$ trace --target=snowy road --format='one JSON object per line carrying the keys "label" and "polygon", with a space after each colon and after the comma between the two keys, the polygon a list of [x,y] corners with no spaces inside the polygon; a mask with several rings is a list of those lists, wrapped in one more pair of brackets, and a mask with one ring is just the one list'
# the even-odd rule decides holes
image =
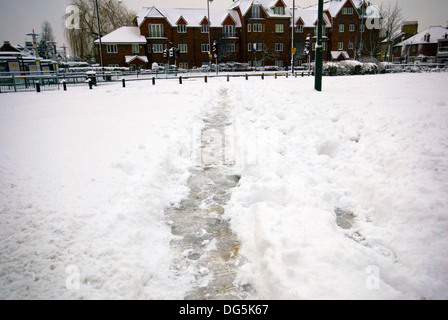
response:
{"label": "snowy road", "polygon": [[175,80],[158,81],[155,87],[146,81],[132,82],[124,89],[118,84],[101,85],[90,90],[82,86],[63,92],[0,94],[0,298],[135,299],[448,299],[448,255],[446,249],[448,238],[448,111],[447,74],[401,74],[324,78],[324,91],[320,93],[313,91],[313,78],[222,79],[190,80],[181,85]]}

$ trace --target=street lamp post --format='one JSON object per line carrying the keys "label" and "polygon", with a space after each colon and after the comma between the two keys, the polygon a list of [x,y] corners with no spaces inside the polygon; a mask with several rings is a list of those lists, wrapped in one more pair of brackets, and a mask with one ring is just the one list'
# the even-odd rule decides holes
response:
{"label": "street lamp post", "polygon": [[294,73],[294,60],[295,50],[294,41],[295,23],[295,0],[293,0],[292,15],[292,33],[291,52],[291,69],[293,75]]}
{"label": "street lamp post", "polygon": [[208,20],[208,32],[209,50],[208,49],[209,57],[209,63],[211,68],[212,55],[211,52],[211,36],[210,32],[211,26],[210,17],[210,13],[209,2],[211,2],[214,0],[207,0],[207,4]]}
{"label": "street lamp post", "polygon": [[96,11],[97,19],[98,31],[99,45],[99,49],[100,61],[101,67],[103,70],[103,64],[102,47],[101,32],[100,28],[100,24],[99,11],[98,4],[97,0],[95,0]]}
{"label": "street lamp post", "polygon": [[316,51],[315,70],[315,90],[320,91],[322,91],[322,83],[323,63],[323,52],[322,41],[323,29],[322,31],[323,23],[323,0],[319,0],[318,11],[318,26]]}

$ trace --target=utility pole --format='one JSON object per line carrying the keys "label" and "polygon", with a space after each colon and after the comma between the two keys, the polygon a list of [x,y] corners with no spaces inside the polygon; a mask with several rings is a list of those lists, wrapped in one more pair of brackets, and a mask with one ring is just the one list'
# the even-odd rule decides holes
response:
{"label": "utility pole", "polygon": [[102,70],[104,69],[103,62],[102,49],[102,45],[100,25],[99,11],[98,4],[97,0],[95,0],[96,11],[97,19],[98,30],[99,44],[99,48],[100,62]]}
{"label": "utility pole", "polygon": [[211,2],[214,0],[207,0],[207,4],[208,18],[208,32],[209,50],[209,59],[210,69],[211,67],[212,56],[211,51],[211,36],[210,32],[211,30],[210,13],[209,2]]}
{"label": "utility pole", "polygon": [[293,0],[292,17],[292,31],[291,50],[291,69],[293,75],[294,73],[294,60],[295,50],[294,41],[295,23],[295,0]]}
{"label": "utility pole", "polygon": [[315,90],[320,91],[322,91],[322,84],[323,62],[323,55],[322,38],[323,16],[323,0],[319,0],[318,9],[318,32],[316,49],[315,72]]}

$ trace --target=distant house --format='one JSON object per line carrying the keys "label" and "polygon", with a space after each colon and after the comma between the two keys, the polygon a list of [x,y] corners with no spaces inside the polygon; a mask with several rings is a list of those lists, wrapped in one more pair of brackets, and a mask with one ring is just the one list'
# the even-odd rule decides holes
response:
{"label": "distant house", "polygon": [[418,21],[404,21],[401,27],[401,31],[397,34],[393,35],[389,38],[386,34],[386,39],[382,41],[381,46],[381,56],[380,61],[388,61],[389,57],[389,51],[392,51],[393,46],[397,45],[397,44],[410,38],[418,33],[418,25],[419,27]]}
{"label": "distant house", "polygon": [[[110,67],[128,67],[134,70],[141,68],[147,69],[148,65],[148,60],[146,53],[147,42],[145,37],[140,34],[140,29],[137,27],[122,27],[101,38],[102,42],[103,64]],[[99,40],[95,40],[95,44],[99,44]]]}
{"label": "distant house", "polygon": [[441,64],[445,64],[445,66],[448,66],[448,33],[445,33],[443,37],[444,38],[438,39],[437,61]]}
{"label": "distant house", "polygon": [[395,45],[392,51],[392,61],[396,63],[412,63],[417,61],[422,62],[434,63],[437,62],[438,47],[439,41],[437,40],[444,38],[448,31],[447,28],[439,26],[431,26],[412,37]]}

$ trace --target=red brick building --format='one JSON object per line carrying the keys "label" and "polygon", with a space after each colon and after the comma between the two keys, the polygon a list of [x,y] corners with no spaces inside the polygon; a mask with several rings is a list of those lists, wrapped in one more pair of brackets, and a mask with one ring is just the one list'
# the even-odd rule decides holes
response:
{"label": "red brick building", "polygon": [[[239,0],[234,2],[229,9],[210,9],[210,22],[207,9],[158,8],[154,7],[144,8],[139,12],[135,20],[135,26],[121,28],[102,38],[103,61],[105,66],[119,66],[135,68],[149,68],[155,62],[161,65],[168,63],[168,57],[164,57],[164,51],[174,47],[179,49],[180,55],[178,59],[170,58],[169,63],[182,68],[200,67],[210,63],[210,44],[217,42],[218,63],[228,63],[235,62],[246,63],[252,66],[272,66],[285,67],[291,65],[292,30],[294,30],[294,47],[297,49],[294,62],[298,65],[307,60],[303,53],[306,37],[310,35],[312,45],[311,57],[313,61],[317,32],[317,6],[306,8],[296,8],[294,12],[294,23],[292,19],[293,13],[292,8],[288,8],[283,0]],[[324,22],[323,33],[324,59],[329,60],[336,60],[376,55],[380,48],[379,31],[373,21],[379,18],[379,12],[377,8],[361,0],[330,0],[324,4]]]}

